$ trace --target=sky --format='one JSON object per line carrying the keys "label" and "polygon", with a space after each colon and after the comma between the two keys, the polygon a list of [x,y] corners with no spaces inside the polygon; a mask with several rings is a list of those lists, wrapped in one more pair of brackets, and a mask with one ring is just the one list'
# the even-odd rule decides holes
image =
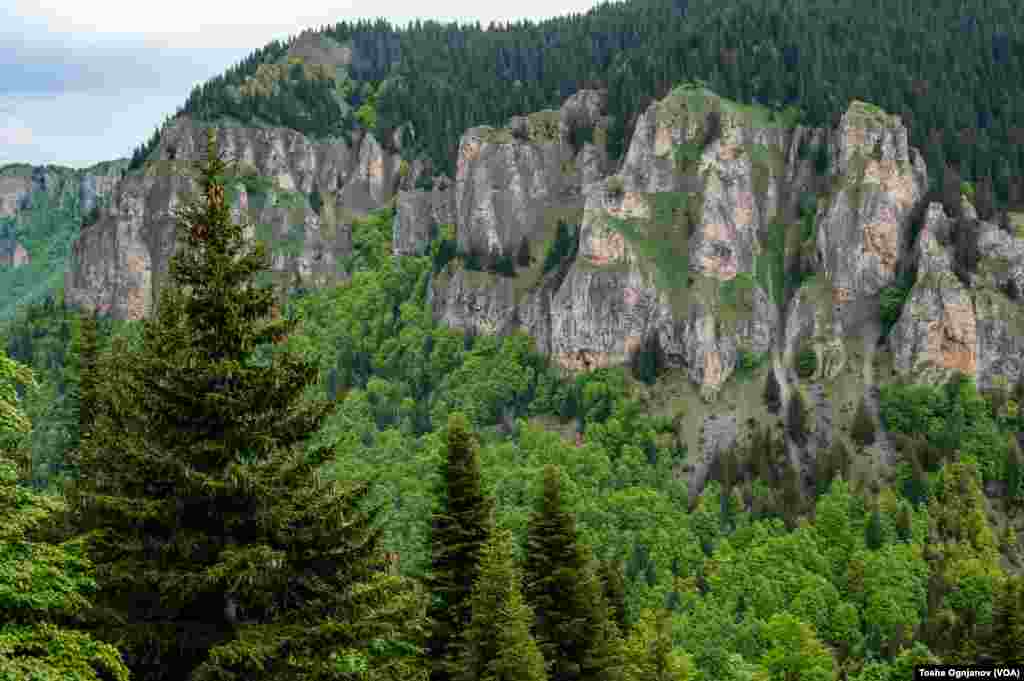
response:
{"label": "sky", "polygon": [[[269,42],[288,39],[308,28],[382,17],[398,28],[415,19],[488,25],[492,21],[542,20],[546,18],[589,11],[599,0],[521,0],[513,4],[457,0],[411,3],[407,0],[332,3],[321,0],[290,0],[281,4],[231,0],[174,0],[165,4],[140,0],[3,0],[0,4],[0,166],[13,162],[83,168],[101,161],[127,157],[185,102],[192,89],[226,70]],[[428,14],[412,13],[417,6],[431,10]]]}

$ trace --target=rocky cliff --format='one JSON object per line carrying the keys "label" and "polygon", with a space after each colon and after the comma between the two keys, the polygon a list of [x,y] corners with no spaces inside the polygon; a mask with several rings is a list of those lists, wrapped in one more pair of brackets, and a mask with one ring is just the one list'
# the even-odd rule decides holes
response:
{"label": "rocky cliff", "polygon": [[[227,156],[243,161],[243,171],[230,185],[237,219],[244,211],[275,249],[274,272],[321,285],[345,276],[338,265],[349,252],[351,218],[395,199],[393,250],[397,256],[420,255],[447,230],[459,254],[433,279],[429,293],[435,317],[446,324],[483,333],[528,332],[541,350],[568,371],[622,365],[643,352],[654,353],[662,370],[681,377],[697,401],[687,402],[691,488],[701,487],[716,453],[740,435],[740,423],[777,420],[759,407],[758,390],[730,380],[738,369],[776,372],[784,400],[803,394],[814,432],[800,455],[806,473],[821,449],[844,433],[855,405],[864,398],[877,416],[876,381],[903,373],[937,381],[956,369],[987,383],[996,375],[1020,376],[1024,318],[1018,299],[1024,289],[1024,240],[976,220],[978,265],[968,274],[955,274],[950,220],[938,204],[924,205],[929,172],[899,118],[855,100],[832,129],[805,128],[781,114],[723,99],[699,84],[683,84],[640,114],[623,160],[613,165],[605,155],[606,92],[583,90],[557,109],[512,118],[504,128],[481,126],[466,131],[459,142],[456,178],[437,178],[431,191],[412,189],[423,168],[415,161],[402,167],[398,133],[386,150],[369,134],[356,134],[351,145],[312,141],[289,129],[219,128],[219,143]],[[129,175],[114,186],[110,208],[79,238],[66,282],[67,299],[123,317],[148,315],[174,248],[172,210],[195,186],[179,166],[202,155],[202,128],[183,117],[166,131],[144,173]],[[880,336],[879,296],[909,269],[918,275],[900,318],[886,340]],[[544,269],[561,223],[579,243],[569,257]],[[810,352],[814,359],[810,372],[796,369]],[[877,458],[890,458],[882,436]]]}
{"label": "rocky cliff", "polygon": [[[40,203],[42,199],[55,206],[77,206],[78,213],[84,216],[91,212],[99,202],[107,200],[128,164],[126,158],[113,161],[102,162],[84,169],[73,169],[54,165],[36,166],[25,164],[9,164],[0,168],[0,221],[16,219],[19,215],[33,208],[33,202]],[[14,237],[15,230],[12,223],[0,231],[0,266],[18,267],[31,261],[30,254]]]}
{"label": "rocky cliff", "polygon": [[[233,219],[250,223],[252,236],[265,241],[272,256],[272,271],[282,280],[324,285],[343,278],[342,260],[350,251],[351,219],[383,205],[393,197],[398,181],[399,153],[386,151],[371,134],[354,134],[351,147],[344,143],[312,142],[292,129],[230,127],[218,127],[218,146],[225,158],[239,162],[227,191],[233,206]],[[174,210],[198,191],[194,162],[205,158],[205,127],[184,116],[175,120],[161,135],[157,148],[141,172],[130,173],[116,184],[109,207],[103,210],[98,221],[83,231],[74,248],[65,283],[66,300],[125,320],[146,317],[159,297],[159,287],[177,247]],[[400,133],[395,132],[392,149],[400,149]]]}
{"label": "rocky cliff", "polygon": [[36,190],[45,193],[51,201],[61,203],[69,196],[78,201],[82,215],[89,213],[98,201],[108,197],[128,165],[127,158],[99,163],[84,169],[73,169],[54,165],[34,166],[23,164],[10,164],[0,168],[0,218],[11,217],[30,207],[31,197]]}

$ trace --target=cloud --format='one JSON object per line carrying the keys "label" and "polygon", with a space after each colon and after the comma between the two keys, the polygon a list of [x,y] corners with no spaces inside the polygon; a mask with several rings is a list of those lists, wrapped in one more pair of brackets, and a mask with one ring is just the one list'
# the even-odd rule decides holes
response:
{"label": "cloud", "polygon": [[6,145],[17,146],[26,146],[32,144],[33,140],[33,133],[31,129],[26,126],[20,121],[12,116],[4,116],[0,118],[0,146]]}

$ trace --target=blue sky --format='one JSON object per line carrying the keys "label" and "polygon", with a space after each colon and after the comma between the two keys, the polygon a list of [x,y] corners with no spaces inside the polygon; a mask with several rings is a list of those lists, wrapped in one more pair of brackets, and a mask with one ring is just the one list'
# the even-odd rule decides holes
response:
{"label": "blue sky", "polygon": [[380,0],[337,4],[316,0],[291,0],[281,4],[231,0],[175,0],[166,4],[141,0],[5,0],[0,5],[0,166],[13,162],[60,165],[81,168],[102,161],[130,157],[134,148],[146,141],[163,120],[183,105],[193,87],[219,74],[255,50],[276,39],[284,40],[305,30],[344,20],[384,18],[400,27],[415,19],[468,22],[532,20],[588,11],[598,0],[521,0],[513,5],[515,12],[503,11],[505,4],[443,0],[416,4],[430,13],[413,13],[409,0]]}

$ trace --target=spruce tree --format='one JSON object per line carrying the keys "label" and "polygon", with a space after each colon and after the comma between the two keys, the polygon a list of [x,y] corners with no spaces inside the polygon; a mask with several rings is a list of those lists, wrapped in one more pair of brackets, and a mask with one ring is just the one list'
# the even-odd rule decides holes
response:
{"label": "spruce tree", "polygon": [[651,610],[647,608],[641,612],[637,625],[625,643],[623,656],[628,679],[640,681],[680,681],[690,678],[695,671],[692,659],[688,654],[674,648],[671,626],[671,612],[666,609]]}
{"label": "spruce tree", "polygon": [[620,633],[625,634],[628,630],[626,604],[626,591],[624,573],[624,565],[621,559],[600,561],[600,571],[604,594],[612,614],[612,618],[618,628]]}
{"label": "spruce tree", "polygon": [[177,213],[185,247],[172,260],[155,318],[144,321],[140,347],[120,343],[104,358],[102,375],[117,378],[106,382],[92,428],[74,456],[80,475],[68,492],[69,504],[97,571],[98,591],[90,618],[103,640],[120,642],[135,680],[291,679],[325,675],[345,664],[367,665],[375,676],[409,676],[425,626],[425,603],[411,582],[386,574],[376,509],[363,509],[370,483],[322,482],[317,469],[336,456],[331,448],[306,446],[333,405],[323,400],[299,403],[304,390],[317,379],[318,367],[297,355],[280,352],[269,362],[255,363],[255,351],[292,330],[299,320],[267,321],[275,297],[272,289],[255,287],[254,277],[269,266],[263,244],[244,250],[243,227],[232,222],[224,197],[225,168],[212,129],[207,132],[209,161],[199,165],[205,202],[191,201]]}
{"label": "spruce tree", "polygon": [[479,574],[481,552],[489,538],[492,526],[493,500],[483,494],[478,449],[467,419],[462,413],[450,415],[447,431],[447,457],[442,466],[442,488],[440,492],[440,509],[432,516],[431,549],[431,569],[426,581],[433,598],[428,614],[432,621],[432,630],[428,647],[432,681],[449,681],[457,667],[461,634],[469,624],[471,615],[470,598],[473,586]]}
{"label": "spruce tree", "polygon": [[574,681],[581,680],[608,681],[621,678],[621,641],[618,630],[612,621],[601,583],[591,559],[589,548],[578,542],[574,515],[563,508],[561,493],[561,471],[556,465],[549,465],[544,468],[543,492],[537,508],[529,520],[527,549],[524,569],[526,601],[533,607],[536,616],[534,634],[547,662],[550,681]]}
{"label": "spruce tree", "polygon": [[991,634],[984,646],[984,651],[1001,664],[1024,663],[1024,578],[1019,575],[1008,575],[999,588],[999,593],[994,601],[995,609]]}
{"label": "spruce tree", "polygon": [[534,614],[523,599],[521,574],[513,562],[511,532],[501,529],[493,532],[490,541],[484,546],[480,561],[480,573],[475,583],[470,600],[472,616],[468,626],[463,633],[460,657],[452,677],[458,681],[477,681],[483,679],[498,681],[547,681],[544,659],[530,631]]}

